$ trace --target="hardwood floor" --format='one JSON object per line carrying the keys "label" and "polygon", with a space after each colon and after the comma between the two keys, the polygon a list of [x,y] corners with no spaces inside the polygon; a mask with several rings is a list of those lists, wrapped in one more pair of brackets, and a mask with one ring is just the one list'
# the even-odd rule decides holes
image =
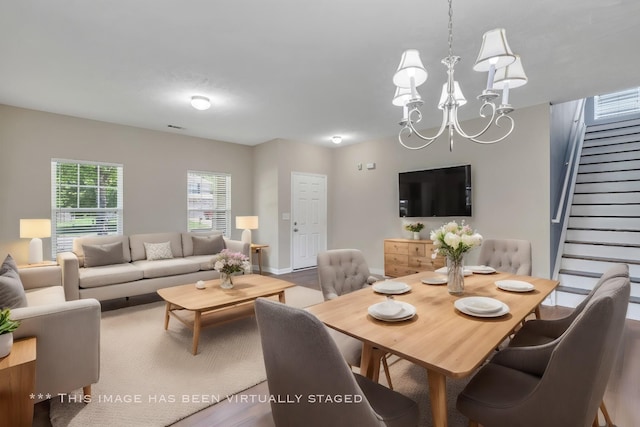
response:
{"label": "hardwood floor", "polygon": [[[616,363],[614,367],[604,399],[611,418],[618,427],[640,426],[640,384],[637,379],[640,378],[640,322],[627,319],[623,340]],[[205,409],[172,425],[176,427],[209,427],[213,426],[236,427],[273,427],[274,423],[271,416],[269,403],[255,403],[239,400],[225,401]],[[310,269],[278,276],[278,277],[306,287],[319,290],[316,269]],[[103,310],[115,309],[124,306],[154,301],[156,297],[152,295],[110,302],[103,304]],[[550,307],[542,306],[541,313],[543,318],[556,318],[563,317],[572,310],[564,307]],[[34,420],[34,426],[48,426],[48,407],[47,401],[36,405],[36,414],[41,421]],[[267,382],[263,382],[243,392],[244,396],[268,396]],[[602,417],[600,422],[604,424]]]}

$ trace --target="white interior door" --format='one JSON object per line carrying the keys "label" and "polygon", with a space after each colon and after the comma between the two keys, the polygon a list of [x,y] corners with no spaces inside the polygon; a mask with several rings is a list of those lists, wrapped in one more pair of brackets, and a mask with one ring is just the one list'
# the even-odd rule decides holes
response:
{"label": "white interior door", "polygon": [[293,172],[292,177],[292,215],[291,219],[292,235],[292,269],[299,269],[317,266],[317,256],[318,252],[326,250],[327,220],[327,202],[326,185],[327,177],[323,175],[307,174]]}

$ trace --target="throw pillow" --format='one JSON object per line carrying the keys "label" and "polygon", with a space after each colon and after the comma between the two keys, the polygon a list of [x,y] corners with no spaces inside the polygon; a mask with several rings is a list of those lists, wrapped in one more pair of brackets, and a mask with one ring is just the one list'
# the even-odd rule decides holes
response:
{"label": "throw pillow", "polygon": [[222,235],[212,235],[208,236],[192,236],[193,250],[193,255],[212,255],[217,254],[222,251],[225,247],[223,237]]}
{"label": "throw pillow", "polygon": [[0,309],[26,307],[27,303],[25,292],[19,275],[17,266],[11,255],[7,255],[0,269]]}
{"label": "throw pillow", "polygon": [[122,242],[116,242],[112,243],[95,245],[82,245],[84,256],[84,267],[92,267],[123,263],[124,262]]}
{"label": "throw pillow", "polygon": [[173,254],[171,248],[170,241],[160,243],[150,243],[144,242],[147,260],[157,260],[168,259],[173,258]]}

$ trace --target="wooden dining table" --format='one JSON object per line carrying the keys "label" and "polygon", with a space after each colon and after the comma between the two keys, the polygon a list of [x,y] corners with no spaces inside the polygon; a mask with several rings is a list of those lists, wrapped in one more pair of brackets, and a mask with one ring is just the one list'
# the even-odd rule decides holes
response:
{"label": "wooden dining table", "polygon": [[[559,281],[527,276],[520,276],[507,273],[475,274],[464,278],[465,286],[463,295],[456,296],[449,294],[446,285],[430,285],[422,283],[422,279],[438,276],[435,272],[422,272],[392,279],[411,286],[410,291],[394,296],[394,300],[408,303],[416,307],[416,315],[409,320],[394,322],[377,320],[368,314],[368,307],[385,300],[387,296],[376,292],[370,287],[343,295],[306,309],[328,326],[362,341],[363,345],[361,373],[369,378],[376,379],[379,373],[380,357],[388,352],[410,361],[426,369],[434,427],[447,427],[446,377],[461,378],[473,374],[520,323],[530,313],[558,286]],[[504,303],[510,308],[508,313],[498,317],[478,317],[465,314],[454,307],[455,300],[473,296],[491,297]],[[518,280],[534,285],[534,290],[527,292],[515,292],[500,290],[495,283],[499,280]]]}

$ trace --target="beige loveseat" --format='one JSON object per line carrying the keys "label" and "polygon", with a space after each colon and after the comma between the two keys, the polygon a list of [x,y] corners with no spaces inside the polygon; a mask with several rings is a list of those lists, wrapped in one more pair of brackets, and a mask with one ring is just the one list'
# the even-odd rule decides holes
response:
{"label": "beige loveseat", "polygon": [[[250,244],[228,239],[219,231],[207,232],[133,234],[128,236],[93,236],[74,239],[73,252],[65,252],[58,254],[57,260],[62,269],[64,287],[67,300],[83,298],[94,298],[102,301],[111,299],[152,293],[162,288],[195,282],[199,280],[211,280],[219,277],[219,273],[212,269],[212,258],[224,248],[250,256]],[[170,245],[170,257],[150,260],[153,251],[159,246],[165,246]],[[119,253],[121,247],[122,257]]]}

